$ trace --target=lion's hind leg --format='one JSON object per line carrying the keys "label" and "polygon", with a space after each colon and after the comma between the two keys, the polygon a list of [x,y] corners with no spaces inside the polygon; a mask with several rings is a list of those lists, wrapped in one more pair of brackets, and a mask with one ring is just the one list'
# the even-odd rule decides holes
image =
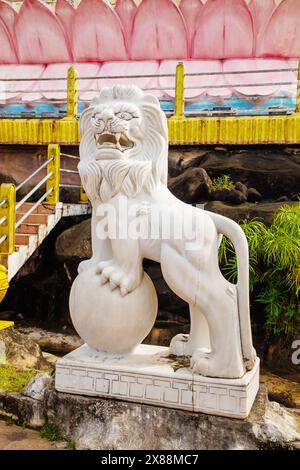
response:
{"label": "lion's hind leg", "polygon": [[207,322],[204,315],[202,313],[197,307],[197,305],[189,304],[191,324],[190,331],[190,335],[182,334],[178,334],[172,338],[170,345],[170,353],[179,356],[191,356],[195,351],[200,349],[205,352],[209,352],[211,348],[209,331]]}
{"label": "lion's hind leg", "polygon": [[161,264],[163,276],[170,287],[175,293],[191,305],[191,336],[181,335],[172,339],[170,347],[173,354],[180,355],[192,355],[191,366],[194,372],[204,376],[235,378],[240,377],[245,373],[242,357],[238,311],[235,285],[231,285],[222,275],[217,264],[212,263],[203,264],[201,269],[193,264],[174,248],[164,243],[161,253]]}
{"label": "lion's hind leg", "polygon": [[238,309],[237,304],[236,287],[228,283],[222,276],[214,280],[213,289],[210,282],[202,289],[197,294],[198,299],[197,303],[201,304],[204,290],[209,300],[205,308],[203,308],[209,326],[211,347],[211,352],[205,351],[200,348],[194,351],[191,360],[191,367],[195,373],[206,376],[225,378],[235,378],[242,377],[245,372],[242,355]]}

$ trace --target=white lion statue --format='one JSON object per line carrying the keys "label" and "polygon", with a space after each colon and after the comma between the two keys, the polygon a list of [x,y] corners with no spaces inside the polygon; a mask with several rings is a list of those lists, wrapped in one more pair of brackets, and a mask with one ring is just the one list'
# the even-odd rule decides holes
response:
{"label": "white lion statue", "polygon": [[[80,264],[78,277],[74,284],[70,298],[71,315],[78,332],[91,346],[114,353],[129,351],[146,336],[155,319],[157,303],[152,283],[143,270],[143,258],[160,262],[164,279],[175,293],[189,304],[191,323],[189,335],[180,334],[171,339],[170,354],[181,356],[191,356],[191,367],[194,372],[206,376],[225,378],[239,378],[254,366],[256,355],[252,343],[249,307],[248,276],[248,247],[246,238],[241,228],[233,221],[224,217],[186,204],[174,197],[167,187],[168,143],[167,120],[156,98],[145,93],[136,86],[123,86],[119,85],[102,89],[99,97],[82,114],[80,121],[81,144],[79,170],[83,185],[93,207],[92,224],[93,257]],[[223,276],[218,265],[218,249],[223,234],[233,242],[236,251],[238,270],[238,285],[231,284]],[[132,342],[132,346],[118,347],[126,335]],[[146,310],[150,312],[149,321],[145,319],[147,314]],[[136,331],[143,324],[144,331]],[[107,237],[103,236],[104,224]],[[136,313],[130,318],[132,309]],[[107,217],[109,210],[112,215]]]}

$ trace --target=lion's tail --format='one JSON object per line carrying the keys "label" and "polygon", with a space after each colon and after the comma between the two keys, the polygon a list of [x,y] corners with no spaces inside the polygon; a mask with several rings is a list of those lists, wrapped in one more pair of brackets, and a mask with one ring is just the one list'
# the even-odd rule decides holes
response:
{"label": "lion's tail", "polygon": [[215,213],[207,211],[214,223],[219,234],[222,234],[228,237],[232,242],[236,251],[238,273],[237,290],[239,316],[242,351],[247,370],[253,368],[255,357],[255,351],[253,348],[250,317],[249,294],[249,260],[248,245],[246,237],[240,226],[235,222],[230,219]]}

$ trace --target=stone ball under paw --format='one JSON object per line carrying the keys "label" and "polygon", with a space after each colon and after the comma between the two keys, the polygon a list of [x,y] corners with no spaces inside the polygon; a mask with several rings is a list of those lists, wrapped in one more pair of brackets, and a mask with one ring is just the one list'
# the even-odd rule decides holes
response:
{"label": "stone ball under paw", "polygon": [[153,327],[157,313],[157,295],[153,284],[149,276],[145,272],[141,284],[132,292],[122,297],[119,288],[112,291],[108,283],[101,285],[99,275],[95,274],[95,269],[87,269],[78,275],[73,284],[70,295],[70,313],[73,324],[80,337],[90,346],[99,351],[118,354],[125,354],[130,352],[143,341]]}

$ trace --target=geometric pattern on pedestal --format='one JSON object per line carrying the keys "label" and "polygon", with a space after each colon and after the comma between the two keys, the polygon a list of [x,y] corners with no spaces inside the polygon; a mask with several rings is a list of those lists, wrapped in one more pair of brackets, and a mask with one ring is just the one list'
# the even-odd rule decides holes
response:
{"label": "geometric pattern on pedestal", "polygon": [[[175,372],[165,371],[165,377],[156,363],[157,373],[152,370],[150,375],[146,367],[142,373],[138,364],[121,365],[121,370],[117,370],[117,366],[106,358],[104,362],[98,359],[92,364],[78,358],[84,356],[84,349],[88,346],[83,346],[71,354],[72,358],[65,357],[58,361],[56,369],[56,389],[60,391],[78,394],[111,398],[191,411],[237,418],[245,418],[249,413],[259,387],[259,362],[258,358],[253,369],[240,379],[220,379],[205,377],[193,374],[187,369],[180,369]],[[155,355],[157,349],[161,351],[168,349],[152,346],[146,346],[150,354]],[[145,345],[139,347],[145,349]],[[77,363],[76,352],[78,359]]]}

